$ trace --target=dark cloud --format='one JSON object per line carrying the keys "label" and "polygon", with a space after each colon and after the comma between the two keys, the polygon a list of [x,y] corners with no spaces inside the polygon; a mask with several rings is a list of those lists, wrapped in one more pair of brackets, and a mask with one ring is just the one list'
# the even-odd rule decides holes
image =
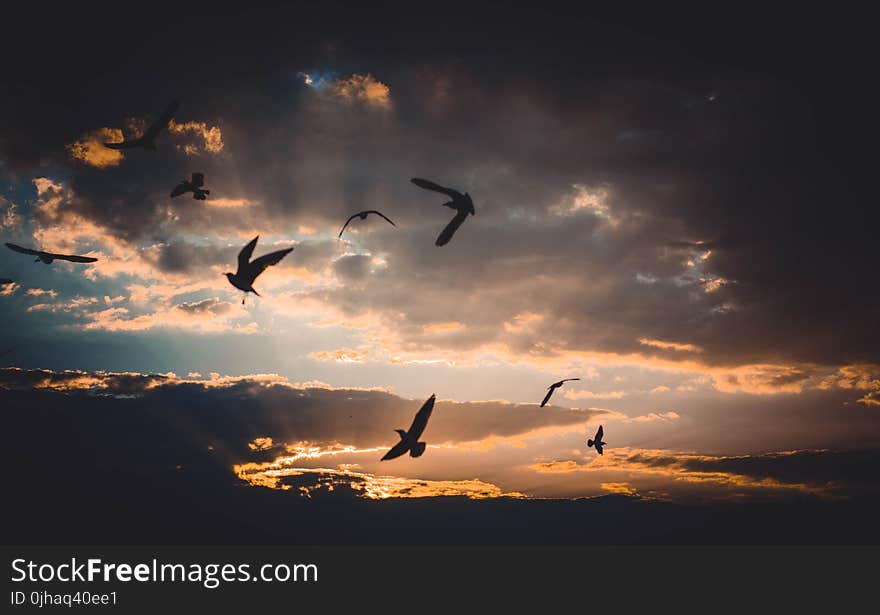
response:
{"label": "dark cloud", "polygon": [[335,273],[345,282],[358,282],[368,275],[370,271],[370,257],[366,255],[345,255],[333,261],[333,268]]}
{"label": "dark cloud", "polygon": [[[854,64],[833,76],[817,68],[826,64],[803,40],[788,41],[808,58],[793,66],[762,24],[748,24],[753,53],[731,58],[722,32],[715,41],[666,19],[573,21],[561,24],[551,12],[529,13],[529,23],[547,26],[527,42],[476,14],[464,24],[455,19],[456,43],[407,25],[405,13],[391,25],[375,14],[356,22],[317,19],[328,9],[282,9],[271,25],[247,10],[231,22],[218,14],[204,26],[228,42],[221,51],[194,40],[168,57],[134,50],[111,50],[100,40],[81,42],[75,57],[103,58],[120,80],[110,84],[56,67],[57,96],[47,97],[36,76],[15,70],[3,156],[10,168],[59,172],[73,194],[64,212],[83,216],[127,243],[164,241],[157,263],[160,270],[181,273],[221,258],[220,249],[192,246],[174,237],[184,231],[227,235],[241,224],[258,232],[294,230],[300,223],[333,229],[353,211],[374,206],[390,213],[404,228],[371,231],[368,248],[386,253],[388,271],[365,277],[365,257],[343,257],[333,266],[343,282],[364,281],[366,288],[322,292],[322,298],[353,313],[370,307],[394,319],[404,312],[402,334],[419,347],[421,326],[442,320],[460,304],[475,303],[463,318],[471,333],[445,339],[450,348],[464,348],[504,338],[500,323],[537,306],[546,317],[533,333],[510,344],[523,351],[539,340],[553,348],[679,356],[639,345],[639,337],[673,340],[702,347],[701,360],[716,364],[783,361],[831,364],[880,361],[876,285],[868,284],[878,264],[872,244],[878,209],[865,208],[859,182],[853,180],[860,150],[848,141],[853,113],[832,93]],[[166,134],[159,152],[131,152],[118,168],[92,169],[67,159],[63,146],[87,131],[155,113],[179,94],[182,117],[219,125],[227,148],[220,155],[186,156]],[[417,173],[472,191],[478,211],[441,253],[430,245],[449,217],[437,200],[412,188],[406,180]],[[298,74],[312,69],[333,71],[333,80],[368,74],[390,88],[390,107],[378,107],[307,87]],[[166,193],[179,177],[197,169],[206,172],[213,194],[246,199],[259,205],[221,210],[169,200]],[[551,208],[572,200],[574,184],[608,192],[606,214],[588,208],[562,216]],[[709,249],[713,254],[699,270],[682,263]],[[197,84],[181,76],[181,66],[200,66]],[[315,246],[314,259],[331,256],[330,246]],[[259,24],[261,46],[245,37]],[[308,261],[310,248],[302,243],[297,256]],[[504,7],[511,21],[527,17]],[[308,28],[309,15],[324,27]],[[140,75],[134,87],[124,75]],[[61,48],[70,35],[52,41]]]}
{"label": "dark cloud", "polygon": [[[307,441],[317,444],[350,443],[360,448],[385,445],[396,427],[407,428],[423,400],[407,400],[387,392],[355,389],[335,389],[293,386],[280,377],[249,377],[215,380],[188,380],[169,375],[65,372],[0,368],[0,386],[16,390],[43,389],[60,391],[89,398],[98,395],[137,395],[138,401],[129,402],[137,408],[144,404],[169,421],[183,420],[205,422],[199,429],[206,438],[211,434],[223,443],[225,449],[243,455],[249,450],[246,444],[259,437],[270,437],[278,443]],[[492,436],[511,436],[550,426],[577,425],[607,413],[600,411],[547,408],[538,413],[533,405],[492,402],[459,403],[438,401],[426,436],[435,444],[477,441]],[[217,303],[191,305],[192,310],[215,310]]]}
{"label": "dark cloud", "polygon": [[[400,544],[418,532],[427,544],[476,544],[789,543],[877,543],[877,501],[868,497],[832,502],[801,495],[772,503],[687,505],[618,496],[573,500],[515,500],[507,498],[474,501],[458,498],[362,500],[357,478],[336,478],[333,492],[318,488],[324,479],[319,472],[285,478],[289,491],[244,487],[231,471],[230,462],[245,455],[260,456],[242,446],[230,451],[224,444],[243,441],[252,432],[262,431],[267,419],[284,421],[279,412],[262,412],[254,402],[253,382],[222,389],[229,402],[217,404],[220,394],[197,385],[158,386],[151,395],[135,379],[131,396],[90,395],[26,388],[0,391],[6,424],[0,437],[7,467],[6,487],[14,496],[14,504],[3,507],[4,542],[63,544],[73,541],[105,544],[123,542],[282,544]],[[863,479],[867,473],[856,465],[876,462],[876,452],[837,456]],[[301,497],[300,487],[310,490],[311,498]],[[167,378],[153,377],[153,384],[167,383]],[[842,475],[836,470],[827,475],[835,481]]]}

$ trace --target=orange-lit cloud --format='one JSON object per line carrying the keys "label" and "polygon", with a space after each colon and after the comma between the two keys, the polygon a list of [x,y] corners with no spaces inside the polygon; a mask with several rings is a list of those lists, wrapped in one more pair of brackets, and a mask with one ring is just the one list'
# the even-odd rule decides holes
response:
{"label": "orange-lit cloud", "polygon": [[332,86],[332,91],[338,96],[349,101],[359,101],[371,106],[387,109],[391,107],[390,88],[385,84],[377,80],[370,74],[353,74],[348,77],[335,81]]}
{"label": "orange-lit cloud", "polygon": [[340,363],[362,363],[369,358],[369,351],[362,351],[346,349],[338,349],[340,350],[312,352],[308,357],[320,361],[332,361]]}
{"label": "orange-lit cloud", "polygon": [[[529,469],[539,474],[573,475],[578,472],[606,476],[625,474],[629,479],[626,487],[631,487],[633,482],[652,482],[659,478],[669,485],[679,484],[686,486],[714,485],[713,490],[706,493],[707,497],[724,499],[746,497],[747,490],[770,491],[793,491],[832,496],[836,486],[822,481],[812,483],[806,480],[784,479],[769,472],[755,471],[764,464],[770,465],[798,455],[820,453],[822,451],[788,451],[762,455],[737,457],[706,455],[663,450],[618,448],[605,451],[604,455],[591,457],[584,460],[565,460],[542,462],[530,465]],[[606,485],[621,483],[602,483]]]}
{"label": "orange-lit cloud", "polygon": [[78,140],[65,146],[71,158],[84,162],[92,167],[105,168],[118,166],[125,159],[122,151],[109,148],[102,145],[106,142],[113,143],[123,142],[124,138],[123,131],[119,129],[105,127],[85,134]]}
{"label": "orange-lit cloud", "polygon": [[89,330],[126,331],[141,331],[156,328],[179,328],[208,333],[228,332],[246,334],[258,333],[258,329],[255,323],[241,324],[234,321],[250,317],[240,304],[224,302],[214,298],[192,303],[182,303],[148,314],[130,317],[128,309],[123,307],[113,307],[97,312],[90,312],[85,316],[90,319],[82,328]]}
{"label": "orange-lit cloud", "polygon": [[517,492],[505,492],[495,485],[477,479],[463,480],[432,480],[378,475],[349,468],[307,468],[291,466],[289,460],[261,464],[250,463],[234,465],[233,470],[238,477],[250,485],[290,491],[294,486],[284,481],[300,477],[312,477],[316,479],[311,485],[299,487],[299,494],[310,498],[316,490],[333,491],[341,486],[349,487],[365,499],[419,498],[449,496],[456,497],[464,496],[470,499],[481,499],[505,497],[520,498],[525,496]]}
{"label": "orange-lit cloud", "polygon": [[427,333],[440,333],[454,331],[462,329],[466,326],[458,321],[452,321],[450,322],[445,322],[435,323],[423,326],[423,330]]}
{"label": "orange-lit cloud", "polygon": [[694,345],[671,342],[661,340],[644,338],[640,338],[639,343],[646,346],[654,347],[666,350],[672,350],[682,352],[701,352],[700,348]]}
{"label": "orange-lit cloud", "polygon": [[[178,123],[172,119],[168,126],[169,133],[178,135],[187,134],[191,134],[201,138],[203,142],[200,150],[215,154],[221,152],[224,148],[221,131],[218,126],[209,126],[204,122],[188,121],[190,122]],[[189,155],[194,154],[199,152],[199,148],[192,144],[186,144],[181,147],[185,153]]]}
{"label": "orange-lit cloud", "polygon": [[16,226],[20,222],[21,217],[17,212],[17,205],[8,200],[2,196],[0,196],[0,228],[5,229],[10,229]]}
{"label": "orange-lit cloud", "polygon": [[256,205],[255,201],[242,198],[232,199],[234,198],[211,198],[204,201],[205,205],[220,208],[237,208],[248,207]]}
{"label": "orange-lit cloud", "polygon": [[605,491],[615,494],[619,494],[631,496],[637,495],[638,491],[628,483],[624,482],[605,482],[600,484],[600,488]]}

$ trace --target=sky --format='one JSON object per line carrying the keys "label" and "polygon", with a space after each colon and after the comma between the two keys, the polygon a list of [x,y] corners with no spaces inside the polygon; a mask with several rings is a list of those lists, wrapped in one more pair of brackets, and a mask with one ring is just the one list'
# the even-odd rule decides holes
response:
{"label": "sky", "polygon": [[[830,501],[876,494],[877,482],[858,468],[876,461],[880,438],[880,338],[876,248],[877,208],[866,200],[869,178],[859,141],[868,105],[852,88],[864,68],[858,36],[834,51],[812,44],[819,17],[804,13],[800,25],[770,13],[762,22],[731,14],[723,25],[709,15],[563,18],[554,9],[477,13],[465,21],[452,8],[387,16],[328,3],[197,16],[202,33],[191,37],[168,24],[126,24],[107,14],[53,14],[42,22],[40,51],[16,56],[6,75],[0,111],[0,230],[4,242],[99,258],[94,264],[40,263],[3,248],[0,275],[15,281],[1,288],[0,394],[49,414],[54,403],[88,415],[94,401],[179,422],[195,452],[218,460],[238,486],[309,499],[347,487],[357,498],[575,499],[614,496],[668,503],[749,502],[808,496]],[[222,274],[234,270],[238,250],[259,235],[255,256],[291,246],[294,252],[262,275],[245,303]],[[433,242],[452,216],[443,196],[416,188],[411,177],[424,177],[471,194],[476,210],[445,247]],[[425,456],[378,462],[431,393],[439,399],[425,435]],[[100,143],[139,135],[173,98],[181,105],[155,151],[109,150]],[[193,172],[204,172],[209,199],[169,198],[170,189]],[[336,234],[350,214],[376,208],[395,221],[354,220],[340,240]],[[585,444],[601,423],[608,445],[602,457]],[[538,406],[551,382],[579,377],[556,391],[547,407]]]}

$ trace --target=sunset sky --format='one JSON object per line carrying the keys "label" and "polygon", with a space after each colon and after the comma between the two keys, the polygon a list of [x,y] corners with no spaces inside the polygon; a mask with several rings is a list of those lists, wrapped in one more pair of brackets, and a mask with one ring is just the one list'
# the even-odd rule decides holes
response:
{"label": "sunset sky", "polygon": [[[770,23],[739,53],[731,33],[715,39],[680,25],[661,31],[649,19],[562,20],[550,13],[531,16],[533,34],[520,36],[524,15],[467,22],[450,15],[392,23],[365,14],[339,19],[291,8],[266,13],[244,10],[235,20],[206,19],[197,35],[158,25],[150,45],[113,44],[110,34],[128,27],[105,16],[72,33],[53,20],[43,32],[52,63],[11,59],[0,107],[0,237],[4,242],[99,258],[95,264],[43,263],[1,248],[0,275],[16,281],[0,289],[0,366],[0,395],[59,393],[39,403],[91,413],[91,402],[160,407],[164,417],[176,416],[195,454],[217,457],[232,479],[255,490],[270,487],[304,499],[348,485],[362,498],[464,495],[474,498],[577,498],[614,494],[672,502],[747,501],[809,495],[830,500],[877,492],[860,459],[876,464],[880,438],[880,299],[876,282],[878,210],[862,197],[859,153],[844,145],[859,125],[858,111],[843,112],[838,86],[859,68],[806,49],[808,31],[777,49]],[[259,277],[245,305],[222,273],[235,270],[237,251],[259,234],[255,256],[289,246],[295,251]],[[423,457],[378,461],[431,393],[439,400],[423,437],[429,447]],[[415,188],[410,177],[424,177],[471,194],[476,209],[447,246],[433,241],[453,215],[443,196]],[[136,136],[176,97],[181,107],[153,150],[114,151],[100,143]],[[168,197],[172,187],[196,170],[206,174],[207,201]],[[379,209],[396,222],[396,228],[375,217],[353,221],[340,241],[336,236],[347,217],[364,209]],[[585,445],[602,423],[608,445],[602,458]],[[557,391],[546,408],[537,407],[551,382],[578,377]]]}

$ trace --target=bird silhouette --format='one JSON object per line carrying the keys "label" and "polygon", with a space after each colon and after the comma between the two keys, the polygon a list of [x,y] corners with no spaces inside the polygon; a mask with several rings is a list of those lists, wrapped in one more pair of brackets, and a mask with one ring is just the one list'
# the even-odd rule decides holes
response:
{"label": "bird silhouette", "polygon": [[190,181],[184,178],[174,189],[170,194],[171,198],[179,196],[188,192],[192,192],[194,200],[206,200],[206,195],[210,194],[210,190],[201,188],[204,186],[204,174],[200,172],[196,172],[192,174]]}
{"label": "bird silhouette", "polygon": [[566,381],[580,380],[580,378],[570,378],[568,379],[564,379],[553,384],[548,387],[548,391],[541,403],[539,407],[544,407],[551,397],[556,389],[562,386]]}
{"label": "bird silhouette", "polygon": [[413,177],[410,181],[421,188],[445,194],[452,198],[452,200],[441,205],[455,209],[457,213],[436,239],[435,246],[442,246],[448,243],[454,234],[466,219],[468,215],[475,215],[475,211],[472,199],[468,193],[462,193],[454,189],[444,187],[428,180]]}
{"label": "bird silhouette", "polygon": [[179,107],[179,101],[173,100],[162,113],[157,121],[152,124],[139,138],[132,139],[117,143],[102,143],[105,147],[118,150],[138,148],[138,147],[150,150],[156,150],[155,140],[158,135],[170,122]]}
{"label": "bird silhouette", "polygon": [[589,448],[595,446],[597,451],[601,456],[603,453],[603,448],[606,444],[602,439],[604,434],[602,425],[600,425],[593,439],[588,439],[587,443]]}
{"label": "bird silhouette", "polygon": [[401,429],[394,429],[400,435],[400,441],[381,458],[381,461],[394,459],[403,455],[407,452],[414,458],[421,456],[424,452],[426,447],[426,443],[417,441],[422,434],[432,413],[435,401],[435,395],[432,394],[416,414],[414,419],[408,431]]}
{"label": "bird silhouette", "polygon": [[96,262],[98,258],[84,256],[59,254],[25,248],[11,243],[4,244],[12,250],[20,253],[37,256],[34,262],[42,262],[46,264],[50,264],[55,260],[64,260],[77,263],[89,263]]}
{"label": "bird silhouette", "polygon": [[376,210],[367,210],[355,214],[348,218],[344,225],[339,233],[338,238],[340,238],[350,222],[356,218],[360,218],[361,220],[365,220],[369,214],[375,214],[380,216],[392,225],[396,227],[396,224],[390,219],[386,216],[380,212]]}
{"label": "bird silhouette", "polygon": [[258,292],[252,287],[254,280],[269,266],[275,265],[295,248],[289,248],[269,253],[251,261],[250,259],[260,236],[257,236],[242,249],[238,256],[238,267],[235,273],[225,272],[226,277],[233,286],[245,292],[242,302],[244,306],[248,291],[260,296]]}

